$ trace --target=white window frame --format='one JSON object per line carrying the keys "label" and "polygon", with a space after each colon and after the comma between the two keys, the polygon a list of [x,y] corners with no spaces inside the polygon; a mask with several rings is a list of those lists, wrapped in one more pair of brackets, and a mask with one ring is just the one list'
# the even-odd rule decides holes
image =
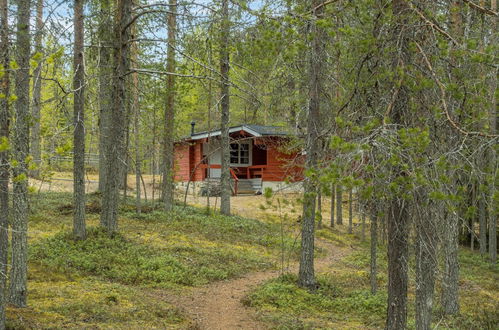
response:
{"label": "white window frame", "polygon": [[[238,163],[232,163],[232,161],[231,160],[230,166],[237,167],[247,167],[252,166],[252,143],[250,142],[234,142],[230,144],[244,145],[242,144],[250,146],[248,147],[249,156],[248,164],[242,164],[240,163],[241,155],[241,150],[238,146]],[[231,158],[230,155],[229,158]]]}

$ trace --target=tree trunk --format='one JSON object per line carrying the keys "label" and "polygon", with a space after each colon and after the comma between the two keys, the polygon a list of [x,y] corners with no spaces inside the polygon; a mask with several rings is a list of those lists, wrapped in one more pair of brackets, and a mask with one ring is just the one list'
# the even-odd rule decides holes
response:
{"label": "tree trunk", "polygon": [[[387,321],[386,325],[387,329],[405,329],[407,324],[407,298],[408,276],[408,256],[409,214],[407,205],[408,201],[398,196],[393,196],[390,202],[387,219],[388,241],[388,290]],[[409,109],[409,91],[403,80],[403,74],[397,72],[405,70],[405,65],[411,63],[409,44],[411,37],[411,30],[408,17],[410,12],[409,6],[405,0],[392,0],[392,7],[395,23],[392,29],[393,39],[397,41],[397,49],[392,64],[392,69],[395,74],[393,85],[398,89],[398,93],[394,98],[390,116],[391,122],[402,127],[406,126],[406,119]],[[407,175],[400,166],[395,166],[392,170],[394,178],[403,178]],[[396,83],[400,80],[401,84]]]}
{"label": "tree trunk", "polygon": [[378,234],[378,216],[376,212],[372,210],[371,220],[370,233],[371,237],[370,248],[370,278],[371,292],[373,295],[377,293],[378,286],[377,285],[377,256]]}
{"label": "tree trunk", "polygon": [[349,191],[349,220],[348,233],[351,234],[353,233],[353,197],[352,188],[350,188]]}
{"label": "tree trunk", "polygon": [[221,166],[221,203],[220,210],[223,215],[230,215],[230,204],[231,190],[230,183],[231,179],[230,170],[230,148],[229,125],[230,118],[229,101],[229,88],[230,84],[229,79],[230,62],[229,49],[230,20],[229,15],[229,0],[222,0],[222,25],[220,33],[220,60],[221,84],[221,99],[220,103],[221,107],[221,149],[222,153]]}
{"label": "tree trunk", "polygon": [[363,208],[360,209],[361,215],[361,240],[364,241],[365,241],[365,236],[366,218],[365,209]]}
{"label": "tree trunk", "polygon": [[[5,329],[5,308],[7,301],[6,293],[8,252],[9,243],[8,239],[9,213],[9,154],[7,150],[0,153],[0,208],[2,211],[0,214],[0,329]],[[6,96],[0,99],[0,141],[9,140],[9,131],[10,111],[8,102],[10,91],[10,76],[9,72],[4,72],[4,76],[0,78],[0,93]],[[0,0],[0,62],[4,68],[8,67],[10,61],[9,59],[8,8],[8,0]]]}
{"label": "tree trunk", "polygon": [[321,229],[322,227],[322,195],[321,188],[318,188],[317,197],[317,210],[318,226],[317,224],[318,229]]}
{"label": "tree trunk", "polygon": [[113,103],[111,120],[113,124],[109,130],[110,136],[109,141],[106,145],[106,176],[105,185],[102,197],[101,226],[102,224],[111,235],[118,230],[118,225],[117,218],[119,199],[120,171],[124,156],[126,152],[124,149],[125,125],[127,109],[126,80],[126,74],[129,69],[129,53],[130,27],[126,25],[130,22],[132,4],[132,0],[119,0],[116,15],[114,58],[114,65],[115,69],[113,83]]}
{"label": "tree trunk", "polygon": [[[445,216],[442,237],[442,250],[444,261],[444,266],[441,284],[441,304],[445,314],[450,315],[459,313],[459,282],[459,263],[458,259],[459,219],[457,214],[448,214],[446,211]],[[451,15],[451,23],[450,27],[454,37],[458,40],[462,40],[464,33],[462,18],[462,1],[452,0],[449,5],[449,11]],[[476,187],[475,195],[479,200],[479,188]],[[451,56],[450,61],[455,65],[456,59]],[[451,66],[449,71],[453,72],[455,66]],[[452,103],[453,107],[459,107]],[[452,43],[450,46],[453,47]]]}
{"label": "tree trunk", "polygon": [[437,215],[433,214],[426,214],[416,221],[416,245],[415,249],[416,257],[416,329],[424,330],[431,329],[431,324],[435,282],[435,276],[438,268],[436,239],[435,234],[437,229],[434,222]]}
{"label": "tree trunk", "polygon": [[30,100],[29,96],[30,78],[30,0],[19,0],[17,10],[17,21],[16,60],[19,67],[15,76],[15,94],[17,98],[15,106],[14,149],[14,157],[17,163],[14,168],[13,189],[13,210],[12,233],[12,264],[10,276],[9,299],[10,303],[18,307],[25,307],[27,303],[27,241],[28,219],[28,177],[26,160],[29,152],[29,122],[30,113],[29,108]]}
{"label": "tree trunk", "polygon": [[459,274],[458,251],[458,219],[457,215],[447,215],[444,223],[443,240],[443,247],[442,251],[444,259],[444,267],[442,279],[441,302],[445,314],[452,315],[459,313],[459,304],[458,300],[459,296]]}
{"label": "tree trunk", "polygon": [[336,195],[335,197],[336,186],[334,185],[332,185],[331,190],[331,196],[330,219],[330,224],[331,228],[333,228],[335,224],[335,201]]}
{"label": "tree trunk", "polygon": [[[322,16],[323,12],[323,7],[318,5],[322,2],[318,0],[313,0],[311,4],[313,15],[310,24],[309,37],[311,41],[309,60],[309,104],[307,129],[306,170],[313,172],[317,170],[317,160],[319,148],[320,106],[322,87],[324,56],[325,47],[324,42],[324,31],[317,22]],[[300,286],[313,291],[316,287],[316,281],[314,271],[314,248],[315,214],[315,202],[317,190],[315,181],[313,177],[306,177],[304,183],[303,212],[302,218],[301,241],[301,251],[299,269],[299,277],[298,281]]]}
{"label": "tree trunk", "polygon": [[84,65],[84,0],[75,0],[74,5],[74,78],[73,82],[74,96],[74,148],[73,152],[74,194],[74,207],[73,230],[74,237],[81,240],[86,238],[85,209],[86,196],[85,195],[85,134],[84,111],[85,101],[84,94],[85,88]]}
{"label": "tree trunk", "polygon": [[342,211],[342,207],[343,199],[342,201],[343,190],[341,185],[337,185],[336,196],[336,221],[337,225],[342,225],[343,223]]}
{"label": "tree trunk", "polygon": [[[140,115],[139,92],[139,80],[138,73],[134,72],[132,75],[132,100],[133,104],[134,124],[134,136],[135,158],[135,179],[136,201],[136,211],[139,215],[141,212],[141,183],[142,171],[141,167],[142,165],[142,161],[140,149]],[[132,45],[132,61],[137,64],[138,50],[138,46],[136,41]],[[134,26],[133,30],[135,35],[136,28]]]}
{"label": "tree trunk", "polygon": [[[497,174],[498,168],[497,163],[496,144],[491,144],[489,155],[489,166],[491,177],[489,184],[489,192],[488,196],[489,204],[489,210],[488,214],[489,218],[489,258],[494,265],[497,261],[497,218],[498,216],[497,201],[495,197],[496,191],[495,178],[497,178]],[[497,81],[498,69],[497,65],[493,70],[490,93],[491,97],[489,116],[490,133],[493,135],[497,135],[497,101],[496,97],[497,93]],[[491,45],[497,45],[497,17],[491,17],[491,28],[492,34]],[[490,0],[490,9],[495,12],[497,12],[497,0]]]}
{"label": "tree trunk", "polygon": [[388,299],[387,322],[387,329],[405,329],[407,321],[407,298],[408,276],[408,245],[409,223],[409,216],[407,208],[404,201],[396,198],[394,198],[391,203],[387,220],[388,234]]}
{"label": "tree trunk", "polygon": [[110,0],[100,0],[100,12],[98,33],[100,45],[99,50],[99,139],[99,179],[98,190],[102,193],[106,184],[106,172],[105,168],[107,160],[106,157],[107,148],[106,144],[110,137],[109,133],[111,118],[113,104],[112,97],[112,84],[108,83],[112,80],[112,48],[113,46],[112,35],[109,30],[112,25]]}
{"label": "tree trunk", "polygon": [[[40,176],[41,154],[40,126],[41,98],[42,81],[41,78],[42,61],[40,60],[33,73],[33,98],[32,121],[30,151],[34,161],[36,168],[30,171],[32,176],[37,178]],[[43,23],[43,14],[44,0],[37,0],[36,11],[36,23],[35,46],[35,53],[42,53]]]}
{"label": "tree trunk", "polygon": [[479,226],[479,242],[480,254],[485,257],[487,253],[487,225],[486,208],[486,204],[483,191],[482,193],[478,187],[478,204]]}
{"label": "tree trunk", "polygon": [[[163,154],[164,159],[163,170],[162,190],[164,207],[165,211],[170,211],[173,209],[174,199],[174,134],[175,100],[175,76],[171,75],[168,75],[167,80],[167,103],[165,111],[165,120],[164,149]],[[167,72],[175,72],[176,19],[177,1],[175,0],[171,0],[169,1],[168,28],[168,39],[167,62]]]}

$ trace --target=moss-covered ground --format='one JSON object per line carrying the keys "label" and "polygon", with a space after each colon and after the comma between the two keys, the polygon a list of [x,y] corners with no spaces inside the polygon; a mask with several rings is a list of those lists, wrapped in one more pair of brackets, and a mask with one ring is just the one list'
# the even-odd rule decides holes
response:
{"label": "moss-covered ground", "polygon": [[29,224],[29,252],[28,309],[8,308],[8,327],[13,328],[122,328],[130,329],[163,328],[185,328],[190,326],[189,320],[176,309],[150,292],[160,289],[177,292],[219,280],[232,278],[250,272],[276,267],[283,244],[289,252],[297,244],[291,235],[282,235],[278,225],[235,216],[207,215],[204,209],[178,206],[170,213],[161,212],[158,205],[144,204],[142,214],[135,214],[132,200],[121,207],[119,221],[119,233],[111,237],[98,228],[100,207],[98,195],[89,195],[87,207],[88,240],[76,241],[71,238],[72,214],[71,195],[66,193],[43,193],[33,195],[31,201],[32,209]]}
{"label": "moss-covered ground", "polygon": [[[387,271],[386,246],[380,245],[378,249],[378,273],[377,280],[379,289],[376,295],[372,295],[370,291],[369,267],[370,263],[369,242],[361,243],[359,237],[343,233],[344,228],[331,230],[327,228],[318,232],[318,236],[322,237],[341,245],[349,245],[353,252],[335,264],[331,265],[327,270],[318,274],[318,290],[313,294],[297,286],[295,276],[287,275],[269,281],[257,288],[245,298],[245,304],[256,308],[260,317],[272,328],[281,329],[384,329],[386,316],[387,284]],[[497,329],[499,322],[499,269],[474,252],[463,248],[459,253],[460,267],[460,314],[452,317],[444,317],[439,303],[440,289],[438,280],[435,297],[434,327],[440,329]],[[414,319],[414,261],[411,259],[409,303],[409,328],[415,328]]]}

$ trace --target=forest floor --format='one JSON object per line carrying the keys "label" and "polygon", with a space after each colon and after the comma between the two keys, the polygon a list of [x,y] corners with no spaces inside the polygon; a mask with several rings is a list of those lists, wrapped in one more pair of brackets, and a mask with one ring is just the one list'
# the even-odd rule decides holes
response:
{"label": "forest floor", "polygon": [[[379,291],[375,296],[369,293],[369,242],[361,240],[359,220],[354,216],[354,234],[346,234],[346,226],[328,227],[317,230],[317,247],[316,270],[318,282],[317,292],[311,293],[296,286],[296,281],[301,207],[298,194],[277,194],[268,199],[263,196],[239,196],[231,199],[232,211],[237,216],[225,217],[213,213],[214,197],[210,201],[212,211],[207,215],[206,198],[187,195],[188,207],[179,206],[170,214],[163,213],[157,203],[143,202],[142,214],[135,214],[134,199],[129,198],[120,209],[120,234],[110,238],[98,228],[100,206],[98,194],[89,193],[87,205],[87,222],[90,236],[84,243],[71,240],[72,209],[71,178],[62,173],[57,173],[59,180],[54,180],[51,186],[34,182],[31,199],[32,211],[29,233],[30,252],[29,267],[29,306],[25,309],[8,308],[9,327],[17,329],[34,328],[105,328],[132,329],[155,328],[210,329],[255,329],[278,328],[287,329],[320,328],[350,329],[383,328],[386,308],[386,252],[384,243],[379,245],[378,278]],[[442,318],[438,303],[438,289],[434,325],[439,328],[477,329],[494,328],[499,319],[499,272],[474,252],[463,248],[460,254],[461,268],[461,314],[454,318]],[[329,203],[325,197],[322,217],[327,225]],[[410,328],[414,328],[414,310],[409,308]],[[413,306],[414,284],[411,280],[410,301]],[[348,222],[347,208],[344,204],[343,219]]]}

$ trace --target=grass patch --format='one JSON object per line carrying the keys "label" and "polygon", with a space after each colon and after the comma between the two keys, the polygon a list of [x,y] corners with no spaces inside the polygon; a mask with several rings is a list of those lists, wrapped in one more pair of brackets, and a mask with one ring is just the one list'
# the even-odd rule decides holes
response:
{"label": "grass patch", "polygon": [[30,264],[29,280],[28,307],[20,309],[8,308],[7,313],[7,328],[16,329],[43,329],[80,328],[95,329],[100,328],[131,329],[167,328],[172,329],[189,327],[190,324],[175,307],[152,295],[145,298],[145,291],[140,289],[100,280],[92,277],[80,277],[52,271],[47,272],[46,268],[35,264]]}
{"label": "grass patch", "polygon": [[[314,294],[298,287],[296,277],[287,275],[275,280],[269,281],[249,294],[245,302],[257,309],[262,319],[272,324],[274,328],[283,329],[326,328],[383,328],[385,323],[386,309],[387,258],[385,248],[380,245],[378,253],[378,280],[379,293],[374,296],[370,294],[369,267],[370,261],[369,250],[367,244],[361,244],[359,249],[354,251],[329,269],[327,273],[318,276],[319,288]],[[499,323],[499,274],[498,267],[494,266],[474,252],[462,248],[459,255],[460,263],[460,301],[461,311],[458,316],[444,317],[439,304],[440,296],[440,284],[437,279],[434,310],[434,326],[447,329],[495,329]],[[414,292],[414,282],[411,278],[409,292],[408,328],[415,329]],[[413,261],[410,262],[410,276],[413,277]]]}
{"label": "grass patch", "polygon": [[32,248],[32,260],[43,265],[59,271],[72,273],[76,275],[94,275],[109,280],[125,284],[136,285],[147,285],[159,287],[171,287],[175,285],[191,286],[203,284],[216,280],[226,279],[259,266],[266,267],[270,266],[264,259],[251,253],[245,255],[236,251],[192,246],[176,246],[172,248],[161,249],[133,241],[117,233],[112,237],[102,230],[94,228],[89,231],[87,239],[83,241],[74,241],[69,233],[61,233],[36,244]]}
{"label": "grass patch", "polygon": [[157,289],[180,289],[239,276],[245,273],[274,267],[279,260],[282,240],[287,251],[291,250],[295,258],[298,244],[290,234],[281,239],[279,225],[238,217],[228,217],[215,214],[207,215],[204,209],[176,206],[173,212],[166,213],[160,210],[160,205],[156,203],[143,203],[142,214],[135,214],[133,198],[121,206],[119,216],[119,234],[110,237],[97,228],[99,223],[100,198],[99,194],[88,194],[87,199],[87,222],[89,238],[84,241],[72,240],[72,195],[68,193],[40,193],[31,196],[31,212],[29,222],[29,291],[28,308],[22,309],[8,308],[9,328],[186,328],[191,326],[176,309],[155,296]]}
{"label": "grass patch", "polygon": [[366,289],[346,290],[337,280],[335,276],[318,276],[318,286],[317,292],[312,293],[297,286],[297,278],[292,275],[284,275],[277,279],[268,282],[250,294],[245,301],[247,305],[258,308],[261,313],[266,314],[264,318],[273,322],[276,328],[332,328],[349,326],[353,327],[361,325],[382,325],[386,307],[386,295],[382,293],[372,296]]}

